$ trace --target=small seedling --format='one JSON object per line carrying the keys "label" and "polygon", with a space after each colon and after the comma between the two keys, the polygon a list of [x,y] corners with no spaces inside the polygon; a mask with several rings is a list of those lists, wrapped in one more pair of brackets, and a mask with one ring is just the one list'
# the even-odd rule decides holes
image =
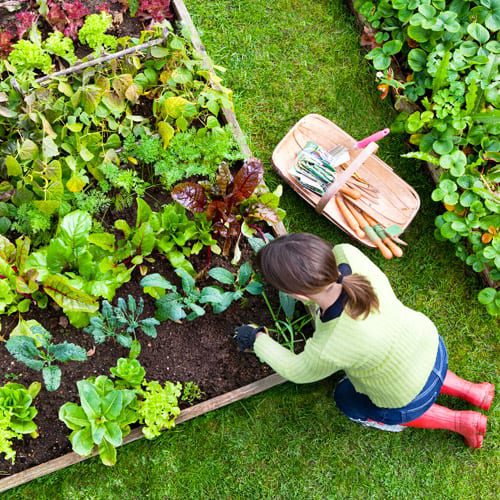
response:
{"label": "small seedling", "polygon": [[[303,328],[311,321],[311,316],[307,313],[294,319],[296,312],[296,300],[289,295],[280,291],[279,293],[280,305],[277,311],[274,310],[265,292],[262,292],[262,296],[274,321],[274,327],[268,329],[269,332],[275,333],[280,341],[289,349],[293,351],[296,343],[303,342],[304,338],[302,332]],[[285,317],[284,319],[279,318],[282,311]]]}
{"label": "small seedling", "polygon": [[127,302],[122,298],[118,299],[117,306],[112,306],[108,301],[104,300],[101,309],[101,314],[95,316],[90,319],[90,325],[84,330],[93,336],[95,342],[99,344],[104,343],[108,338],[113,338],[121,345],[127,348],[139,349],[136,337],[138,329],[151,338],[156,338],[157,334],[156,328],[160,323],[154,318],[149,318],[139,319],[144,309],[144,302],[142,296],[137,303],[134,297],[129,294]]}
{"label": "small seedling", "polygon": [[260,295],[263,291],[263,284],[257,280],[250,265],[247,261],[240,268],[236,276],[226,269],[219,267],[213,268],[208,272],[209,276],[224,285],[228,285],[232,287],[233,291],[225,291],[219,287],[206,287],[201,291],[200,303],[207,304],[211,304],[214,313],[220,313],[226,310],[233,302],[242,298],[245,292],[254,295]]}
{"label": "small seedling", "polygon": [[190,403],[188,404],[193,404],[196,400],[200,400],[204,395],[204,393],[196,383],[192,381],[188,381],[183,384],[183,388],[181,398],[181,400]]}
{"label": "small seedling", "polygon": [[[171,321],[180,322],[184,319],[191,321],[205,314],[205,310],[198,304],[201,294],[200,290],[196,287],[194,279],[183,269],[177,269],[176,273],[181,279],[182,294],[174,285],[157,273],[147,276],[141,280],[141,284],[145,292],[156,298],[156,310],[155,317],[160,321],[173,320]],[[185,310],[192,311],[188,314]]]}

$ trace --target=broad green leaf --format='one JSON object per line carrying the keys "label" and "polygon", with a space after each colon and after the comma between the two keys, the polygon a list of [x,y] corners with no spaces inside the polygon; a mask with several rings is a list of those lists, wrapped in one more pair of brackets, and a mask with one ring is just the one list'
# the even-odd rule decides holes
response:
{"label": "broad green leaf", "polygon": [[92,313],[98,311],[98,305],[95,298],[82,291],[75,288],[69,284],[68,279],[62,276],[50,275],[43,281],[43,290],[62,308],[64,312],[75,312]]}
{"label": "broad green leaf", "polygon": [[70,440],[72,444],[72,448],[74,452],[82,456],[87,456],[91,454],[94,444],[92,437],[91,429],[90,426],[74,432],[70,435]]}
{"label": "broad green leaf", "polygon": [[105,396],[104,400],[102,402],[102,413],[105,418],[109,420],[113,420],[117,419],[120,414],[122,410],[123,403],[122,394],[120,390],[114,390]]}
{"label": "broad green leaf", "polygon": [[36,159],[39,153],[39,147],[34,142],[27,138],[21,145],[18,151],[21,160],[32,160]]}
{"label": "broad green leaf", "polygon": [[175,134],[174,128],[168,123],[163,121],[159,121],[157,125],[158,131],[163,141],[163,147],[166,148]]}
{"label": "broad green leaf", "polygon": [[110,444],[116,447],[121,446],[123,439],[123,435],[119,425],[114,422],[105,422],[104,426],[105,430],[104,437]]}
{"label": "broad green leaf", "polygon": [[59,410],[59,419],[63,421],[71,430],[78,430],[85,427],[89,427],[90,423],[82,407],[75,403],[69,402],[61,406]]}
{"label": "broad green leaf", "polygon": [[91,233],[88,238],[88,242],[110,252],[113,252],[115,248],[115,236],[110,233]]}
{"label": "broad green leaf", "polygon": [[7,169],[7,175],[10,176],[21,176],[23,173],[21,166],[15,157],[9,155],[5,157],[5,165]]}
{"label": "broad green leaf", "polygon": [[91,420],[95,419],[102,415],[101,404],[101,399],[94,386],[92,383],[86,380],[82,380],[77,382],[78,392],[80,397],[81,405],[85,413],[88,417]]}
{"label": "broad green leaf", "polygon": [[85,245],[88,239],[92,225],[92,219],[89,213],[79,210],[77,210],[65,216],[62,221],[60,227],[60,236],[67,245],[72,249],[76,249]]}
{"label": "broad green leaf", "polygon": [[141,281],[140,284],[141,287],[151,287],[160,288],[166,290],[176,290],[176,287],[158,273],[154,273],[144,277]]}
{"label": "broad green leaf", "polygon": [[214,287],[209,286],[202,289],[199,301],[202,305],[207,303],[212,304],[216,304],[221,302],[223,297],[223,292],[220,288]]}
{"label": "broad green leaf", "polygon": [[482,290],[481,290],[478,295],[478,300],[481,304],[486,305],[494,302],[495,299],[498,292],[493,288],[486,288]]}
{"label": "broad green leaf", "polygon": [[231,285],[235,283],[235,277],[231,272],[226,269],[220,267],[216,267],[209,270],[208,275],[219,282],[224,284]]}
{"label": "broad green leaf", "polygon": [[101,459],[103,464],[107,466],[112,466],[116,464],[117,454],[116,449],[108,440],[103,440],[99,446],[99,455]]}
{"label": "broad green leaf", "polygon": [[166,48],[158,46],[155,46],[150,49],[150,53],[153,58],[159,58],[157,59],[163,58],[169,56],[170,51]]}
{"label": "broad green leaf", "polygon": [[251,281],[248,285],[245,290],[252,295],[260,295],[263,291],[263,284],[257,281]]}
{"label": "broad green leaf", "polygon": [[467,27],[467,31],[471,37],[475,39],[479,44],[485,44],[489,40],[490,36],[488,30],[483,26],[476,22],[472,22]]}
{"label": "broad green leaf", "polygon": [[54,391],[58,389],[60,385],[61,381],[61,371],[59,367],[53,365],[51,366],[47,366],[43,368],[42,372],[44,383],[46,387],[47,391]]}
{"label": "broad green leaf", "polygon": [[44,157],[44,158],[49,159],[59,155],[59,150],[57,145],[54,140],[50,137],[46,136],[42,141],[42,153]]}
{"label": "broad green leaf", "polygon": [[252,275],[253,271],[251,266],[249,262],[245,262],[240,268],[238,272],[238,284],[242,287],[243,287],[247,285]]}

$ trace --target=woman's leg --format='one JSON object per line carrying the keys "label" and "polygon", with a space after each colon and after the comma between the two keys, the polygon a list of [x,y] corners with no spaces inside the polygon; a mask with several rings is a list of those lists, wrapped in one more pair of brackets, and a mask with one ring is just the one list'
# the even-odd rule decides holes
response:
{"label": "woman's leg", "polygon": [[461,434],[464,438],[466,444],[473,448],[481,448],[486,431],[487,421],[487,417],[479,412],[473,411],[455,411],[439,405],[435,404],[421,416],[415,420],[402,424],[403,426],[419,428],[449,430]]}
{"label": "woman's leg", "polygon": [[404,428],[397,418],[397,414],[395,419],[385,418],[391,410],[380,408],[373,404],[367,396],[357,392],[349,379],[345,377],[336,386],[333,396],[337,406],[349,419],[368,427],[373,427],[382,430],[393,432],[401,432]]}
{"label": "woman's leg", "polygon": [[454,373],[448,370],[443,384],[440,393],[460,398],[482,409],[487,410],[490,408],[494,397],[495,388],[493,384],[485,382],[486,383],[473,383],[459,377]]}

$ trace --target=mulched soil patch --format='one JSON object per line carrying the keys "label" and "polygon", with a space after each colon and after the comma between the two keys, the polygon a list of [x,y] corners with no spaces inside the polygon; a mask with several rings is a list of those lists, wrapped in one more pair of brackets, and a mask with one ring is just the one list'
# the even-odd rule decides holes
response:
{"label": "mulched soil patch", "polygon": [[[194,321],[177,324],[169,321],[161,324],[156,340],[139,334],[142,350],[139,359],[145,368],[147,379],[182,381],[195,381],[204,393],[205,400],[243,386],[271,374],[271,369],[261,364],[253,354],[239,352],[233,339],[234,327],[249,322],[271,324],[271,317],[260,297],[249,296],[218,315],[208,314]],[[68,325],[65,316],[52,304],[45,310],[36,309],[25,315],[25,319],[36,319],[53,334],[54,342],[70,341],[82,346],[91,352],[95,347],[95,352],[85,363],[71,362],[61,366],[63,374],[61,387],[52,393],[43,389],[34,401],[39,413],[36,418],[40,436],[35,440],[27,436],[21,441],[14,441],[17,456],[15,465],[0,459],[0,475],[15,473],[57,457],[72,450],[68,437],[70,431],[58,418],[59,407],[67,401],[78,401],[76,382],[87,377],[103,374],[109,375],[109,368],[115,365],[118,358],[127,356],[128,350],[113,342],[95,346],[91,336]],[[42,381],[41,373],[30,370],[13,359],[3,345],[0,349],[0,361],[1,385],[9,379],[27,385],[34,381]],[[142,293],[139,283],[141,276],[136,269],[131,281],[119,289],[117,296],[126,297],[129,293],[135,297],[143,296],[145,301],[144,317],[154,316],[154,299]],[[155,262],[149,266],[149,273],[157,272],[178,285],[179,281],[165,257],[155,253]],[[5,337],[14,328],[18,317],[1,317],[1,332]],[[226,259],[212,255],[212,266],[231,267]],[[204,266],[205,256],[201,255],[194,263],[197,270]],[[214,282],[210,279],[197,282],[200,287]],[[267,291],[276,306],[277,295]],[[244,248],[245,259],[251,252],[250,248]]]}

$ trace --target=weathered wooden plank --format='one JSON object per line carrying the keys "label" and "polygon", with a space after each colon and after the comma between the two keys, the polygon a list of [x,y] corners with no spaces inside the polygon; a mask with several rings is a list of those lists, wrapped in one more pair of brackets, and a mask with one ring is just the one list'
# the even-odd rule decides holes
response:
{"label": "weathered wooden plank", "polygon": [[[215,410],[257,394],[283,383],[285,379],[275,373],[265,378],[198,404],[183,410],[177,419],[175,424],[180,424],[209,412]],[[98,454],[94,453],[87,457],[83,457],[73,452],[71,452],[62,456],[0,480],[0,493],[21,485],[35,479],[83,461]],[[122,445],[144,438],[140,428],[136,428],[129,435],[124,438]]]}

